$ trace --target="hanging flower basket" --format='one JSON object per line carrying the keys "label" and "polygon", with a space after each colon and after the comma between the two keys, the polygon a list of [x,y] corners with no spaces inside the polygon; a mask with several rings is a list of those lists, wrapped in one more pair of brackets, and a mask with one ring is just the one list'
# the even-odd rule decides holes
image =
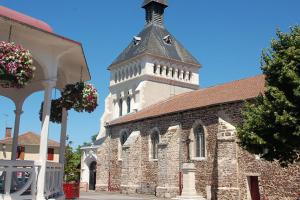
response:
{"label": "hanging flower basket", "polygon": [[[71,84],[67,85],[62,93],[60,98],[55,100],[52,100],[51,105],[51,109],[50,120],[51,122],[60,124],[62,120],[62,108],[66,108],[68,110],[73,109],[78,112],[82,112],[85,111],[90,113],[94,111],[98,105],[97,102],[98,97],[98,93],[94,86],[93,85],[89,83],[78,82],[75,84]],[[40,110],[39,115],[40,120],[42,121],[43,104],[42,102]]]}
{"label": "hanging flower basket", "polygon": [[[51,122],[60,124],[62,120],[62,105],[61,103],[62,99],[60,98],[58,99],[52,100],[51,105],[50,120]],[[41,122],[42,120],[43,112],[43,108],[44,102],[42,102],[41,105],[40,111],[39,112],[39,116]]]}
{"label": "hanging flower basket", "polygon": [[93,85],[89,83],[78,82],[75,84],[71,84],[67,85],[61,95],[62,97],[62,106],[69,110],[69,109],[73,108],[76,112],[81,112],[85,111],[90,113],[94,111],[98,105],[97,102],[98,97],[98,93],[96,89]]}
{"label": "hanging flower basket", "polygon": [[35,67],[31,65],[33,64],[33,60],[32,56],[30,52],[19,45],[2,41],[0,41],[0,86],[8,88],[9,87],[22,88],[31,81],[34,75]]}

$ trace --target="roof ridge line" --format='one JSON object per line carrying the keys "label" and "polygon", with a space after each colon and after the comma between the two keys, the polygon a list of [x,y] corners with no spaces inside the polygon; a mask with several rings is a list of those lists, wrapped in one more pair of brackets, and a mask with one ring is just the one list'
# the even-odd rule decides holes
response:
{"label": "roof ridge line", "polygon": [[259,74],[252,76],[243,78],[236,80],[228,82],[218,84],[206,87],[207,88],[201,88],[198,90],[197,91],[201,90],[202,91],[207,90],[205,89],[210,89],[215,87],[231,84],[237,82],[243,81],[249,79],[256,78],[254,77],[264,76],[264,74]]}

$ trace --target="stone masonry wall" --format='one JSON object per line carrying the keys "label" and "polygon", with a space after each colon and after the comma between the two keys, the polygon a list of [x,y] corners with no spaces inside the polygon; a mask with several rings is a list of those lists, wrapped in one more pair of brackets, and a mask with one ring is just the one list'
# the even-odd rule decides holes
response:
{"label": "stone masonry wall", "polygon": [[108,187],[109,171],[109,159],[110,161],[109,154],[109,146],[110,146],[109,142],[109,138],[105,138],[107,139],[102,144],[97,150],[97,164],[96,183],[96,191],[108,191]]}
{"label": "stone masonry wall", "polygon": [[[219,116],[219,120],[217,140],[217,155],[218,163],[217,161],[218,167],[218,187],[216,191],[217,195],[217,199],[232,200],[238,200],[240,195],[239,196],[238,181],[238,173],[237,152],[236,135],[236,131],[235,127],[228,122],[223,119]],[[219,115],[222,115],[220,112]]]}
{"label": "stone masonry wall", "polygon": [[179,192],[179,182],[178,184],[179,176],[179,134],[181,130],[179,125],[168,128],[167,134],[164,134],[159,145],[158,150],[158,184],[156,196],[160,197],[164,197],[168,198],[177,196]]}
{"label": "stone masonry wall", "polygon": [[121,185],[121,192],[127,194],[135,194],[140,187],[141,177],[141,153],[140,155],[141,147],[141,138],[140,133],[139,131],[131,133],[131,134],[124,145],[123,144],[122,164]]}
{"label": "stone masonry wall", "polygon": [[[275,200],[280,199],[294,200],[300,193],[300,169],[298,164],[285,169],[281,168],[275,163],[271,163],[256,159],[255,156],[249,154],[241,149],[237,144],[236,139],[225,140],[217,136],[223,134],[219,127],[220,123],[220,117],[234,127],[242,121],[240,111],[243,104],[239,102],[227,104],[197,109],[169,115],[165,115],[157,118],[151,118],[140,121],[117,125],[110,127],[111,136],[109,156],[102,154],[108,151],[98,151],[98,155],[99,161],[103,162],[106,158],[110,160],[110,185],[112,190],[120,190],[122,173],[122,161],[118,161],[118,148],[119,134],[122,129],[128,129],[129,133],[136,131],[140,131],[141,135],[141,151],[139,152],[141,157],[141,177],[140,188],[136,190],[138,193],[153,194],[161,195],[158,186],[166,179],[161,170],[165,170],[167,165],[172,163],[167,161],[173,157],[177,159],[176,150],[168,152],[168,157],[162,155],[159,161],[154,161],[149,158],[149,135],[152,129],[156,127],[158,128],[162,138],[167,134],[169,127],[180,125],[181,131],[177,134],[180,142],[188,137],[195,122],[200,119],[205,129],[206,153],[206,158],[199,160],[193,160],[196,167],[196,191],[209,199],[236,199],[247,200],[248,194],[247,176],[252,175],[257,175],[259,180],[261,199]],[[178,164],[180,166],[187,161],[187,149],[183,143],[179,142],[178,144],[179,149]],[[98,168],[97,181],[106,179],[107,172],[100,172],[107,169],[100,166]],[[169,174],[178,174],[180,170],[178,166],[167,167]],[[179,179],[178,175],[172,183],[179,186]],[[173,190],[170,194],[175,195]],[[226,136],[226,130],[223,135]],[[169,145],[173,146],[170,141]]]}

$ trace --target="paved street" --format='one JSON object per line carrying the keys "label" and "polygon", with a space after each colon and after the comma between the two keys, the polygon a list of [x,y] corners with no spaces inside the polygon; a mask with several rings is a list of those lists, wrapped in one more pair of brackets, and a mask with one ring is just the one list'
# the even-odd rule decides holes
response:
{"label": "paved street", "polygon": [[122,195],[118,193],[101,193],[91,192],[85,193],[87,192],[81,192],[80,195],[80,200],[158,200],[158,199],[152,196],[130,196]]}

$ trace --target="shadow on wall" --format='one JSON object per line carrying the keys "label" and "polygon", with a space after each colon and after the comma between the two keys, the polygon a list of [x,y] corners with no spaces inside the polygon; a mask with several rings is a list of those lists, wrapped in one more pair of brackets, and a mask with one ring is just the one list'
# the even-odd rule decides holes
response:
{"label": "shadow on wall", "polygon": [[217,200],[218,183],[218,141],[216,138],[216,141],[214,151],[215,151],[214,153],[213,160],[214,158],[213,162],[212,179],[211,195],[211,199],[213,200]]}

